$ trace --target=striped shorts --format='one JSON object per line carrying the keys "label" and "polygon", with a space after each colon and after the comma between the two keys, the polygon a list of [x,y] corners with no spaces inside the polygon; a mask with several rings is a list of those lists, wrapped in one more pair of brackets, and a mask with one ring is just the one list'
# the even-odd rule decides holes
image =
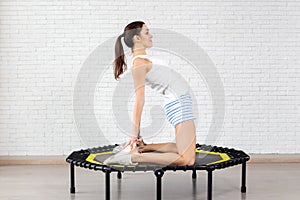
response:
{"label": "striped shorts", "polygon": [[167,103],[164,107],[165,112],[166,116],[169,121],[174,127],[178,124],[185,121],[190,120],[194,120],[197,118],[193,116],[192,107],[192,100],[189,94],[184,94],[186,95],[182,95],[177,99],[171,102]]}

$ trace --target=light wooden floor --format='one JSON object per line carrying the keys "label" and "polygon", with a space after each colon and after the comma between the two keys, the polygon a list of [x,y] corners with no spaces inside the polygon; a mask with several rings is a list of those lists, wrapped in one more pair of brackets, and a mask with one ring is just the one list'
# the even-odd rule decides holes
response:
{"label": "light wooden floor", "polygon": [[[74,195],[69,194],[69,165],[8,165],[6,166],[0,166],[0,200],[7,200],[97,200],[104,199],[104,173],[80,168],[76,167],[76,187],[77,193]],[[273,163],[269,164],[261,163],[250,163],[247,167],[247,191],[246,195],[241,195],[240,190],[240,182],[241,166],[236,166],[221,170],[215,170],[213,177],[213,199],[218,200],[270,200],[299,199],[300,195],[299,185],[300,181],[300,163]],[[111,177],[111,192],[112,200],[134,200],[138,199],[149,200],[155,200],[155,177],[152,172],[125,172],[122,180],[117,180],[115,172]],[[198,177],[196,182],[192,181],[190,172],[176,171],[178,172],[166,172],[163,178],[163,199],[168,200],[196,200],[206,199],[206,172],[198,172]]]}

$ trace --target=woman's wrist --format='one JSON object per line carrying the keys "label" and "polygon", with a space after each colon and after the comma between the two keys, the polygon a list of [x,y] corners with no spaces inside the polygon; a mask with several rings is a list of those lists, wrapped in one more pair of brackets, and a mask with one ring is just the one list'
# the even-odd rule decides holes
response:
{"label": "woman's wrist", "polygon": [[132,135],[131,137],[132,139],[136,139],[136,140],[140,139],[140,136],[138,135]]}
{"label": "woman's wrist", "polygon": [[139,133],[138,135],[132,135],[131,138],[142,139],[142,137]]}
{"label": "woman's wrist", "polygon": [[140,133],[140,127],[141,126],[137,125],[138,126],[134,125],[132,135],[131,137],[133,138],[137,138],[138,140]]}
{"label": "woman's wrist", "polygon": [[138,135],[140,135],[140,131],[138,130],[139,131],[135,131],[133,132],[131,137],[133,138],[137,138],[137,140],[140,136]]}

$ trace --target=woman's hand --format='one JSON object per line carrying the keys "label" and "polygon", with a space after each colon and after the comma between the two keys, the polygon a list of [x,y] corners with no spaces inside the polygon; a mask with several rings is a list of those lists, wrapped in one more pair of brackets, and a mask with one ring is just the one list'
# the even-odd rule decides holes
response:
{"label": "woman's hand", "polygon": [[142,138],[141,139],[140,137],[136,143],[137,147],[143,147],[147,145],[148,144],[145,144]]}
{"label": "woman's hand", "polygon": [[[132,137],[123,147],[123,149],[127,148],[129,145],[131,152],[138,152],[142,153],[138,150],[143,148],[148,144],[145,144],[142,138],[140,138]],[[137,148],[136,149],[136,150],[133,149]]]}
{"label": "woman's hand", "polygon": [[123,149],[128,148],[126,147],[130,146],[131,151],[134,147],[135,146],[137,145],[138,139],[137,137],[131,137],[129,141],[124,145]]}

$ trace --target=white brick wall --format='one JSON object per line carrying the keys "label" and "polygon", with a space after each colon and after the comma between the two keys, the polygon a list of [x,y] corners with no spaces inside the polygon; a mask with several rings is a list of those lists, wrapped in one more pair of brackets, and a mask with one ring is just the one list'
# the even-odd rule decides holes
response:
{"label": "white brick wall", "polygon": [[[120,33],[126,24],[134,20],[144,20],[150,28],[162,28],[179,32],[194,41],[205,50],[215,64],[224,85],[226,102],[224,124],[218,139],[214,144],[240,148],[250,153],[300,153],[300,91],[299,87],[300,83],[300,2],[295,0],[287,1],[276,0],[216,1],[153,1],[137,2],[126,0],[121,2],[115,1],[43,1],[33,0],[24,1],[0,0],[0,155],[64,155],[85,145],[81,140],[74,121],[73,108],[73,94],[76,78],[84,62],[97,46],[108,39]],[[124,141],[125,137],[119,133],[111,111],[111,95],[116,83],[112,75],[112,71],[108,70],[106,75],[101,79],[95,92],[95,112],[105,135],[112,143]],[[199,113],[197,131],[198,143],[205,141],[211,118],[211,100],[204,82],[190,69],[181,73],[190,83],[197,97]],[[150,90],[146,97],[152,101],[146,102],[143,120],[144,124],[150,123],[149,112],[151,107],[163,100]],[[152,141],[162,141],[173,140],[173,130],[167,123],[161,135]],[[132,111],[133,102],[131,100],[127,107]],[[103,145],[99,137],[99,145]]]}

